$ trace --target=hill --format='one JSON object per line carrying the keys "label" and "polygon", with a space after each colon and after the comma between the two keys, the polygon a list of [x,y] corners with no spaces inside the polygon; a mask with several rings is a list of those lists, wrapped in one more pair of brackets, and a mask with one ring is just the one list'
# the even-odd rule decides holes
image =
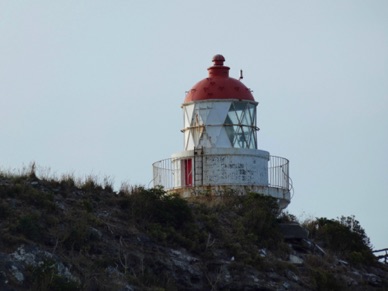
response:
{"label": "hill", "polygon": [[279,216],[276,202],[271,198],[256,194],[235,197],[232,193],[213,206],[193,201],[187,201],[173,195],[166,195],[162,188],[146,189],[140,187],[126,187],[115,193],[109,183],[101,185],[92,179],[77,183],[74,178],[68,176],[61,179],[38,178],[33,169],[28,173],[17,175],[0,173],[0,290],[351,290],[388,290],[388,268],[374,257],[365,232],[354,217],[331,220],[320,218],[305,224],[310,233],[309,238],[288,236],[284,227],[298,225],[292,215],[284,214]]}

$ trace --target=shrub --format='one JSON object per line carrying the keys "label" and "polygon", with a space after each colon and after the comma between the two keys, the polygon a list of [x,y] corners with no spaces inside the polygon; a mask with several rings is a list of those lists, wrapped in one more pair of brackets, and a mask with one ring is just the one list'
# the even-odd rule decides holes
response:
{"label": "shrub", "polygon": [[281,223],[291,223],[298,222],[298,220],[295,215],[288,213],[290,212],[284,211],[279,216],[277,220]]}
{"label": "shrub", "polygon": [[247,235],[251,234],[256,236],[259,242],[264,243],[264,247],[276,247],[277,243],[281,241],[281,236],[277,227],[276,218],[279,211],[277,201],[273,197],[257,194],[250,194],[243,198],[242,206],[240,212],[242,215],[242,222],[246,230]]}
{"label": "shrub", "polygon": [[32,276],[32,290],[37,290],[42,291],[46,290],[69,291],[81,290],[79,283],[71,280],[57,273],[56,263],[50,260],[45,260],[43,263],[36,267],[31,270]]}
{"label": "shrub", "polygon": [[70,226],[67,232],[63,241],[64,246],[67,250],[71,250],[80,251],[81,249],[85,249],[85,247],[87,247],[90,237],[87,224],[84,219],[85,218],[78,219],[80,220],[70,222]]}
{"label": "shrub", "polygon": [[71,175],[63,175],[59,183],[61,187],[64,191],[61,191],[62,195],[66,196],[67,192],[73,190],[76,186],[75,178]]}
{"label": "shrub", "polygon": [[83,199],[81,202],[83,207],[86,212],[91,213],[93,211],[93,207],[92,203],[90,199]]}
{"label": "shrub", "polygon": [[345,217],[343,216],[337,220],[324,218],[319,218],[306,224],[306,226],[309,231],[312,238],[323,244],[324,247],[336,254],[337,254],[354,263],[371,263],[375,260],[371,248],[370,241],[360,224],[353,216]]}
{"label": "shrub", "polygon": [[10,214],[11,214],[11,210],[9,205],[5,201],[1,201],[0,204],[0,219],[7,219]]}
{"label": "shrub", "polygon": [[128,197],[128,200],[123,199],[119,201],[121,208],[126,209],[130,208],[132,218],[141,224],[152,222],[167,226],[172,226],[178,228],[182,227],[186,223],[190,222],[192,219],[192,213],[187,201],[182,199],[176,195],[169,195],[161,188],[157,188],[149,189],[139,188]]}
{"label": "shrub", "polygon": [[52,193],[48,193],[30,188],[26,194],[27,196],[28,194],[28,199],[32,204],[38,208],[43,209],[50,211],[55,211],[56,209]]}
{"label": "shrub", "polygon": [[41,234],[42,228],[40,224],[40,216],[37,214],[28,214],[21,217],[20,218],[16,227],[16,231],[17,231],[22,234],[27,238],[35,241],[39,241],[41,238]]}
{"label": "shrub", "polygon": [[312,271],[312,276],[313,282],[315,286],[314,290],[321,291],[332,291],[339,290],[337,291],[343,290],[347,287],[345,283],[336,277],[332,272],[320,269],[315,269],[317,270]]}

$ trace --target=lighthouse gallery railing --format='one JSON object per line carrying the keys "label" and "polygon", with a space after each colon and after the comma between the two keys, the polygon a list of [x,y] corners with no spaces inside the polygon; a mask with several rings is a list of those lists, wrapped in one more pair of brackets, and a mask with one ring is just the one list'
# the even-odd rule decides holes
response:
{"label": "lighthouse gallery railing", "polygon": [[[291,181],[289,175],[289,162],[286,158],[275,156],[270,156],[268,164],[268,187],[278,188],[285,190],[290,191],[292,187]],[[176,188],[175,184],[175,175],[181,175],[181,170],[174,165],[172,158],[161,160],[153,163],[153,182],[154,186],[163,186],[165,190],[171,190]],[[193,187],[191,186],[180,186],[177,188],[186,187]]]}

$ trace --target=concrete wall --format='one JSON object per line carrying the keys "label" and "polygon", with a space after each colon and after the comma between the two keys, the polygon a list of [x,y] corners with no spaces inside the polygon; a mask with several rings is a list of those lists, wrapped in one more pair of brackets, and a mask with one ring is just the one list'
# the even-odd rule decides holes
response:
{"label": "concrete wall", "polygon": [[181,161],[189,158],[193,158],[193,186],[239,185],[243,186],[247,185],[268,186],[268,167],[269,153],[261,150],[225,148],[205,148],[177,153],[172,156],[173,162],[173,168],[182,173],[175,172],[175,187],[180,187],[184,186],[183,176],[185,177],[184,169]]}

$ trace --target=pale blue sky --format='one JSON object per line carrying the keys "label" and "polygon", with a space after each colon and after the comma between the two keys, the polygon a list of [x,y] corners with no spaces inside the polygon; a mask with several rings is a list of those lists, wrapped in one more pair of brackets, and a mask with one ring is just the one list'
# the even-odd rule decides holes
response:
{"label": "pale blue sky", "polygon": [[287,210],[299,217],[335,217],[354,214],[369,235],[375,248],[388,247],[387,213],[388,187],[388,1],[340,1],[211,1],[126,1],[122,0],[12,1],[0,0],[0,168],[5,169],[19,169],[32,161],[58,175],[72,173],[80,177],[87,175],[112,176],[118,185],[123,181],[147,186],[152,178],[152,163],[183,149],[181,104],[187,91],[198,81],[205,78],[213,55],[224,54],[232,76],[238,78],[240,68],[244,71],[244,84],[251,89],[258,103],[259,147],[271,153],[288,158],[296,194]]}

